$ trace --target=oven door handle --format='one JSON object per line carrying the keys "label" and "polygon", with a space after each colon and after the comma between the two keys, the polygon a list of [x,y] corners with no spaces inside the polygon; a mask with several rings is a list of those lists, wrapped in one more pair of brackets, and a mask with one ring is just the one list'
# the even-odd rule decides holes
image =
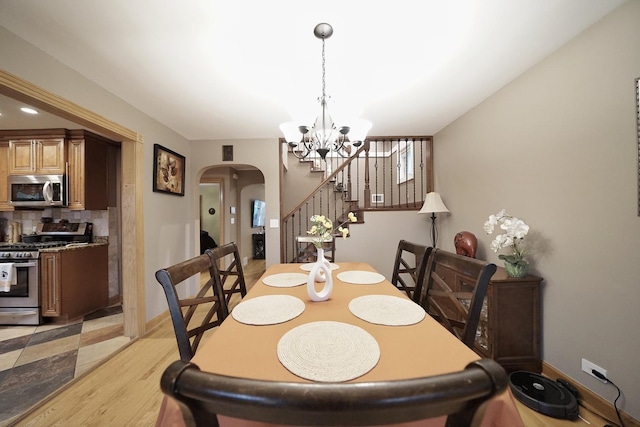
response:
{"label": "oven door handle", "polygon": [[25,263],[20,263],[18,262],[13,264],[14,268],[19,268],[32,267],[36,267],[37,265],[38,264],[29,262]]}
{"label": "oven door handle", "polygon": [[30,310],[26,311],[6,311],[0,312],[0,317],[6,317],[25,316],[30,316],[35,314],[39,314],[37,310]]}

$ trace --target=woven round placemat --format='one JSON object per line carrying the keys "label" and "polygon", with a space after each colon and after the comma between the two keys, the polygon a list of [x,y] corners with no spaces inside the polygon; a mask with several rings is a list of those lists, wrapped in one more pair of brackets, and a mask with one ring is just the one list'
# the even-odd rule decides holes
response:
{"label": "woven round placemat", "polygon": [[305,284],[307,284],[308,274],[300,273],[279,273],[270,275],[262,279],[263,283],[268,286],[285,288],[286,287],[293,287]]}
{"label": "woven round placemat", "polygon": [[380,350],[377,342],[370,334],[360,327],[340,322],[330,321],[318,321],[299,326],[287,332],[279,341],[277,347],[277,354],[280,361],[290,372],[304,379],[321,382],[341,382],[350,380],[360,377],[375,367],[380,357]]}
{"label": "woven round placemat", "polygon": [[337,278],[342,281],[347,283],[356,284],[374,284],[379,283],[385,280],[385,277],[381,274],[376,272],[366,271],[352,270],[338,273]]}
{"label": "woven round placemat", "polygon": [[[306,263],[301,265],[300,268],[301,270],[310,272],[315,264],[316,263],[312,262],[310,263]],[[335,270],[340,268],[339,265],[338,265],[334,263],[330,263],[330,266],[331,270]]]}
{"label": "woven round placemat", "polygon": [[426,314],[423,308],[419,305],[408,299],[387,295],[365,295],[354,299],[350,301],[349,306],[350,311],[357,317],[370,323],[391,326],[402,326],[415,324],[423,320]]}
{"label": "woven round placemat", "polygon": [[305,308],[305,303],[300,299],[296,297],[288,295],[267,295],[241,301],[233,310],[231,313],[234,319],[241,323],[253,325],[268,325],[282,323],[295,318],[301,314]]}

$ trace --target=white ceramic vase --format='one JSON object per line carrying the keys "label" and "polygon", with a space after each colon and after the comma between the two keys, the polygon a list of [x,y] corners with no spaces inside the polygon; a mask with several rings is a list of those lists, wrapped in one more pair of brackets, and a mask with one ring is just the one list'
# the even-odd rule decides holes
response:
{"label": "white ceramic vase", "polygon": [[[307,282],[307,290],[309,296],[312,301],[325,301],[330,298],[333,286],[331,272],[331,267],[329,261],[326,260],[324,256],[324,250],[321,248],[317,248],[317,259],[309,274]],[[316,290],[316,282],[324,283],[324,287],[319,291]]]}

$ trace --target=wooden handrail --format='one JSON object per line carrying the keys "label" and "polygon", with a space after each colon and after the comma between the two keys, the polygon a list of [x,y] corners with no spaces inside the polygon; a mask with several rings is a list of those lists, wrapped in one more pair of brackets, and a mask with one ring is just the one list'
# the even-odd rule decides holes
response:
{"label": "wooden handrail", "polygon": [[323,187],[328,183],[332,181],[334,177],[335,177],[348,166],[350,166],[352,159],[356,158],[368,145],[367,143],[364,143],[350,158],[346,160],[332,173],[327,177],[314,189],[297,205],[289,212],[285,216],[284,214],[283,220],[291,216],[302,207],[306,203],[317,193],[319,189]]}
{"label": "wooden handrail", "polygon": [[[306,233],[308,219],[302,217],[322,213],[336,223],[342,222],[350,210],[358,213],[358,222],[364,222],[363,211],[418,210],[422,205],[426,194],[433,190],[433,138],[429,136],[406,137],[375,137],[367,138],[354,154],[348,157],[327,176],[292,209],[281,218],[281,262],[292,262],[296,257],[291,247],[295,246],[295,237]],[[374,190],[378,196],[375,202],[371,200]],[[327,169],[333,164],[329,162],[325,164]],[[374,163],[373,171],[371,167],[372,158]],[[355,184],[353,178],[354,171],[356,177]],[[371,182],[372,174],[376,181]]]}

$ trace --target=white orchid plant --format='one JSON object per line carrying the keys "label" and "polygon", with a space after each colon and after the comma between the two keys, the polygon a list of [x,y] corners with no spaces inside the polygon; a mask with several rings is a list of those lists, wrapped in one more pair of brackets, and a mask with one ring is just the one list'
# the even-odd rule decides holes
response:
{"label": "white orchid plant", "polygon": [[506,233],[497,235],[490,245],[491,249],[497,253],[500,249],[510,247],[513,253],[509,255],[500,254],[499,258],[510,264],[519,265],[526,264],[524,257],[528,251],[522,247],[524,237],[529,233],[529,226],[520,219],[507,214],[505,210],[503,209],[496,214],[489,216],[483,227],[486,233],[490,235],[494,233],[494,229],[499,223],[501,228]]}
{"label": "white orchid plant", "polygon": [[347,237],[349,233],[349,229],[342,226],[350,222],[357,222],[357,217],[353,212],[349,212],[346,220],[334,229],[332,221],[323,215],[313,215],[310,219],[312,226],[306,233],[313,237],[313,244],[318,248],[322,247],[323,242],[331,241],[333,235],[336,231],[342,234],[343,239]]}

